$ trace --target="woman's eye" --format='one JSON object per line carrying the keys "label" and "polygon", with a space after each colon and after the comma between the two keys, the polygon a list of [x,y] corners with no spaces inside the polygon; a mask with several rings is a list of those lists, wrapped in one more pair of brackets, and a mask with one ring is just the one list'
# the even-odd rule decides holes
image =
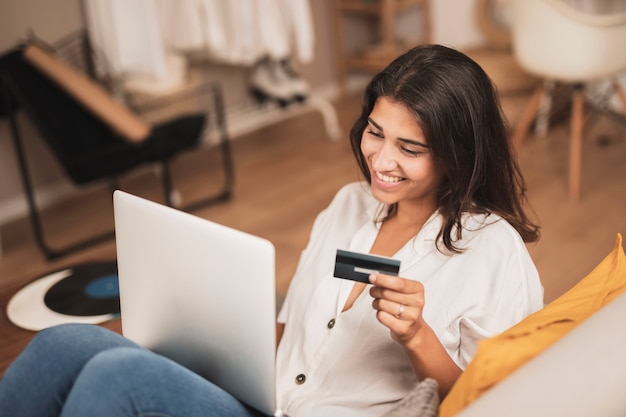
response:
{"label": "woman's eye", "polygon": [[383,138],[383,135],[381,133],[374,131],[368,128],[367,133],[374,136],[378,138]]}
{"label": "woman's eye", "polygon": [[422,151],[416,150],[411,149],[402,147],[402,151],[411,156],[417,156],[423,153]]}

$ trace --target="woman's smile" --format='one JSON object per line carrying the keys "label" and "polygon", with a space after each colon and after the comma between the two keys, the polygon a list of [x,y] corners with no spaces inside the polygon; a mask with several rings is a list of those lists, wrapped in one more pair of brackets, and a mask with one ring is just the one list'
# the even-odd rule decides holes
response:
{"label": "woman's smile", "polygon": [[383,183],[390,184],[397,183],[405,180],[405,178],[401,177],[384,174],[376,171],[375,174],[376,178],[383,182]]}

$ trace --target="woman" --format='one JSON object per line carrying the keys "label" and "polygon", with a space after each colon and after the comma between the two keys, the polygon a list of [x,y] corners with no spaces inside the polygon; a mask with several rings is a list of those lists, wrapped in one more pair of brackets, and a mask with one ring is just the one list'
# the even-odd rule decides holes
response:
{"label": "woman", "polygon": [[[441,397],[445,396],[475,352],[477,341],[501,332],[541,307],[543,292],[536,270],[523,243],[538,239],[538,229],[524,213],[524,183],[510,149],[499,104],[491,81],[478,65],[463,54],[442,46],[419,46],[402,55],[371,80],[365,91],[362,111],[349,134],[353,150],[366,181],[346,185],[315,221],[308,246],[303,253],[278,319],[277,388],[280,407],[289,416],[382,416],[404,397],[419,380],[429,377],[438,382]],[[0,409],[13,411],[12,415],[179,415],[249,416],[258,414],[208,382],[164,358],[141,349],[121,337],[94,326],[63,326],[42,331],[8,370],[0,386]],[[400,277],[372,274],[369,285],[333,277],[333,264],[337,248],[388,256],[401,260]]]}

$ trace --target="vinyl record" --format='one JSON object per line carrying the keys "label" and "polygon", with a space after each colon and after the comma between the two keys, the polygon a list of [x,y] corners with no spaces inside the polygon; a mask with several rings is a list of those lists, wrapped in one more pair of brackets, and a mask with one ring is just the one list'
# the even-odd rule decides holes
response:
{"label": "vinyl record", "polygon": [[108,262],[97,262],[78,265],[42,276],[24,287],[11,298],[7,306],[7,315],[10,321],[17,326],[29,330],[38,331],[50,326],[67,323],[84,323],[97,324],[110,320],[119,316],[119,290],[117,286],[117,270],[115,261]]}
{"label": "vinyl record", "polygon": [[108,262],[78,265],[71,269],[73,273],[55,284],[45,293],[44,301],[46,306],[57,313],[74,316],[93,316],[120,312],[119,289],[116,264]]}

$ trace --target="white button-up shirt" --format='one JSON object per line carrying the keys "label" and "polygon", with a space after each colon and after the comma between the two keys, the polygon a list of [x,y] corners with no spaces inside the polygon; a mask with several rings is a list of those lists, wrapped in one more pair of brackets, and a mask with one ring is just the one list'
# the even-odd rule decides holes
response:
{"label": "white button-up shirt", "polygon": [[[320,213],[314,224],[309,242],[301,257],[277,321],[285,324],[285,330],[277,354],[277,391],[280,409],[292,417],[321,416],[325,417],[380,416],[411,390],[417,379],[402,347],[391,339],[389,330],[377,321],[368,290],[364,291],[349,310],[341,312],[355,282],[333,277],[336,249],[368,253],[379,231],[379,223],[375,222],[382,206],[372,197],[367,183],[353,183],[342,188],[326,210]],[[425,288],[424,319],[433,329],[451,357],[461,368],[465,368],[474,354],[479,340],[501,332],[543,306],[543,290],[535,267],[520,236],[510,224],[496,215],[464,215],[462,239],[456,244],[466,251],[461,254],[444,254],[436,249],[435,240],[441,226],[441,217],[435,212],[416,236],[404,245],[393,257],[401,260],[400,277],[421,281]]]}

